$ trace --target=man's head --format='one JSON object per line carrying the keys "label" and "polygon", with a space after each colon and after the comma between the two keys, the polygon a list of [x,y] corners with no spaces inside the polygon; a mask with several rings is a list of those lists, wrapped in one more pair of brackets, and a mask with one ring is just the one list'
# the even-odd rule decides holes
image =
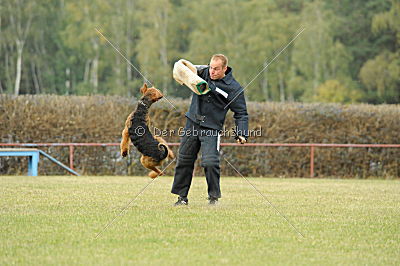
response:
{"label": "man's head", "polygon": [[211,57],[210,64],[209,63],[210,67],[209,70],[210,76],[212,80],[222,79],[225,75],[225,73],[227,69],[228,63],[228,59],[225,55],[221,54],[216,54]]}

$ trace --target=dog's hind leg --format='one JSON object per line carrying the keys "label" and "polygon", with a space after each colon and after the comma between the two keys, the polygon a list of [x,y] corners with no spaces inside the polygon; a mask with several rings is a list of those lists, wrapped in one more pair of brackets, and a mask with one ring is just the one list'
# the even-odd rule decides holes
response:
{"label": "dog's hind leg", "polygon": [[155,178],[158,176],[163,175],[163,172],[155,166],[158,166],[162,163],[154,161],[151,157],[146,156],[142,156],[140,160],[141,164],[146,168],[152,170],[148,175],[150,177],[154,179]]}
{"label": "dog's hind leg", "polygon": [[148,176],[153,179],[159,176],[163,175],[163,173],[158,169],[156,169],[160,172],[159,173],[155,171],[153,171],[149,172]]}

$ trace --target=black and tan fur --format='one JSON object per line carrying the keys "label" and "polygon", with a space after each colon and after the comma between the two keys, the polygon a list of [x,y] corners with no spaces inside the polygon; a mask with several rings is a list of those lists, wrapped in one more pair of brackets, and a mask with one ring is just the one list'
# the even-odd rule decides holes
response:
{"label": "black and tan fur", "polygon": [[154,87],[148,88],[145,83],[140,90],[143,96],[138,102],[136,110],[129,115],[125,123],[125,127],[122,133],[122,139],[120,145],[121,155],[124,157],[128,155],[131,143],[143,154],[140,160],[142,165],[146,168],[152,170],[148,175],[152,178],[156,178],[157,176],[162,175],[162,171],[156,167],[163,165],[162,164],[167,157],[171,159],[175,158],[174,154],[162,137],[152,135],[148,127],[149,120],[148,113],[150,106],[159,100],[163,97],[162,93]]}

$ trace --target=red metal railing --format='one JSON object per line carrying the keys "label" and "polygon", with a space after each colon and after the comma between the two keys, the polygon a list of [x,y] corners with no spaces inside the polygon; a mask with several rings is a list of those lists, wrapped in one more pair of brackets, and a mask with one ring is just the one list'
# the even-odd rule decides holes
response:
{"label": "red metal railing", "polygon": [[[400,148],[400,144],[333,144],[311,143],[248,143],[244,144],[230,143],[221,143],[221,146],[229,146],[252,147],[301,147],[310,148],[310,177],[314,177],[314,163],[315,149],[316,147],[327,148]],[[0,148],[1,146],[24,147],[47,147],[51,146],[53,147],[58,146],[65,147],[69,147],[69,158],[70,168],[74,170],[74,151],[75,147],[84,146],[95,146],[100,147],[115,146],[119,146],[119,143],[0,143]],[[179,146],[179,143],[170,143],[167,145],[174,146]]]}

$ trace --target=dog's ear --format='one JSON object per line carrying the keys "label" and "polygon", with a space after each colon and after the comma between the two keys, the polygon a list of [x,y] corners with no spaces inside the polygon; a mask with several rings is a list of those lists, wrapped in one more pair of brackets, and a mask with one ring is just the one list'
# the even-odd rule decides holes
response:
{"label": "dog's ear", "polygon": [[146,83],[145,82],[140,90],[140,92],[144,95],[146,92],[148,88]]}

